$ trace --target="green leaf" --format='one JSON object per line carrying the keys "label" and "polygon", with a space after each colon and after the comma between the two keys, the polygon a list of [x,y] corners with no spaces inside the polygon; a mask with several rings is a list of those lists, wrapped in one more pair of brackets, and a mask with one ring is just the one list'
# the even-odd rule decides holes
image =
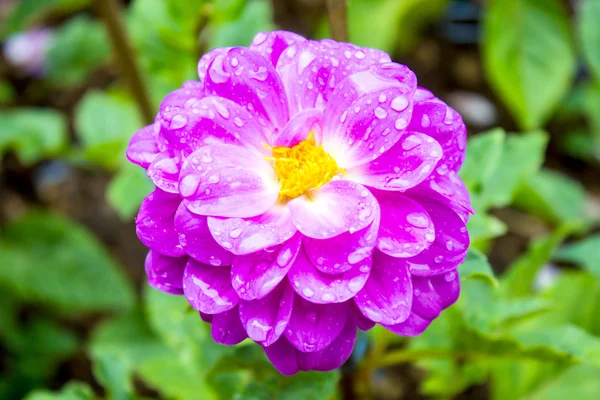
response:
{"label": "green leaf", "polygon": [[16,152],[21,162],[25,164],[30,165],[44,158],[57,155],[64,149],[68,142],[66,117],[54,110],[30,108],[21,108],[13,110],[0,111],[0,156],[11,149]]}
{"label": "green leaf", "polygon": [[9,287],[17,295],[25,300],[39,302],[46,306],[70,313],[92,311],[119,311],[131,308],[133,301],[133,292],[116,263],[112,260],[94,237],[80,225],[54,215],[34,212],[29,214],[8,226],[0,242],[0,283]]}
{"label": "green leaf", "polygon": [[110,45],[104,29],[101,23],[86,17],[78,17],[68,21],[57,30],[48,49],[46,67],[47,77],[54,85],[62,88],[81,85],[96,68],[107,61],[111,52]]}
{"label": "green leaf", "polygon": [[506,225],[499,219],[482,211],[481,211],[470,217],[467,226],[471,242],[471,246],[480,249],[478,242],[482,242],[497,237],[504,235],[508,229]]}
{"label": "green leaf", "polygon": [[90,400],[97,399],[91,387],[86,383],[75,381],[71,381],[64,386],[59,392],[51,392],[47,390],[37,390],[29,394],[24,400]]}
{"label": "green leaf", "polygon": [[4,80],[0,80],[0,105],[4,105],[10,103],[15,97],[14,89],[10,83]]}
{"label": "green leaf", "polygon": [[596,16],[600,15],[600,3],[596,0],[584,0],[578,11],[579,22],[578,27],[579,38],[583,49],[584,56],[591,70],[595,74],[596,79],[600,81],[600,25]]}
{"label": "green leaf", "polygon": [[129,140],[134,133],[142,127],[142,123],[135,107],[129,99],[116,97],[97,91],[90,91],[78,105],[75,111],[75,129],[86,155],[87,160],[107,168],[115,168],[120,161]]}
{"label": "green leaf", "polygon": [[211,33],[208,48],[222,47],[241,46],[249,45],[253,37],[257,32],[274,30],[274,26],[272,20],[272,13],[271,2],[264,0],[248,1],[239,19],[235,21],[221,24],[211,27]]}
{"label": "green leaf", "polygon": [[570,86],[575,71],[576,63],[566,11],[559,0],[490,0],[488,4],[484,20],[483,55],[484,69],[490,83],[511,112],[523,130],[529,130],[541,127],[550,116]]}
{"label": "green leaf", "polygon": [[491,400],[510,400],[527,398],[526,395],[536,390],[546,382],[554,380],[556,376],[567,369],[568,367],[561,363],[541,362],[533,360],[522,360],[518,361],[510,360],[495,360],[491,368]]}
{"label": "green leaf", "polygon": [[505,144],[506,134],[502,128],[497,128],[490,131],[474,136],[468,141],[465,161],[460,171],[460,175],[463,180],[469,189],[480,189],[484,184],[488,182],[492,175],[498,169],[503,153]]}
{"label": "green leaf", "polygon": [[582,222],[585,217],[585,210],[584,210],[586,195],[584,188],[579,182],[559,172],[548,170],[542,170],[525,181],[525,183],[520,187],[515,196],[515,206],[526,211],[528,214],[536,215],[556,223]]}
{"label": "green leaf", "polygon": [[235,399],[244,400],[316,400],[327,399],[334,395],[336,386],[339,379],[339,371],[333,371],[331,372],[301,372],[293,376],[288,377],[280,376],[274,376],[269,380],[262,382],[250,382],[243,392],[237,395]]}
{"label": "green leaf", "polygon": [[530,394],[523,399],[527,400],[562,400],[566,399],[589,400],[595,400],[600,392],[600,368],[582,365],[570,368],[560,375],[550,380],[533,393]]}
{"label": "green leaf", "polygon": [[106,194],[108,202],[117,212],[122,220],[129,220],[136,214],[143,199],[153,190],[154,186],[152,182],[146,175],[145,170],[135,165],[128,163],[122,167],[109,183]]}
{"label": "green leaf", "polygon": [[462,280],[476,279],[483,281],[492,286],[497,286],[498,283],[489,263],[484,255],[477,251],[470,249],[465,260],[459,268],[459,273]]}
{"label": "green leaf", "polygon": [[558,253],[556,258],[559,260],[571,262],[579,265],[600,280],[600,234],[596,234],[591,236],[576,243],[563,247]]}
{"label": "green leaf", "polygon": [[1,31],[2,35],[10,34],[25,30],[36,23],[40,21],[43,16],[51,12],[59,12],[66,13],[73,12],[87,5],[90,0],[21,0],[16,2],[3,22]]}

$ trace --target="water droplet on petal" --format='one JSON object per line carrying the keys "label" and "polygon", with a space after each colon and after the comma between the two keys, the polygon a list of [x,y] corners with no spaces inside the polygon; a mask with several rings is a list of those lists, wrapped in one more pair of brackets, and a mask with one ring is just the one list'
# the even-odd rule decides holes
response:
{"label": "water droplet on petal", "polygon": [[380,107],[376,107],[374,112],[376,117],[380,119],[382,119],[386,117],[387,116],[387,112],[384,108]]}
{"label": "water droplet on petal", "polygon": [[391,108],[397,111],[401,111],[407,108],[409,103],[407,98],[405,96],[401,95],[393,99],[391,103]]}

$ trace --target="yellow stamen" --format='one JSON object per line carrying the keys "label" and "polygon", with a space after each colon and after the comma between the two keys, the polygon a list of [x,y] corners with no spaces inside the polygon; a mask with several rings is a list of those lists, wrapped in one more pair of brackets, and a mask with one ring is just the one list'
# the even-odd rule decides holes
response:
{"label": "yellow stamen", "polygon": [[345,171],[338,167],[335,161],[321,146],[317,146],[311,130],[306,140],[291,148],[278,146],[270,148],[273,156],[266,159],[274,162],[274,168],[279,178],[281,184],[281,188],[279,194],[279,201],[286,201],[295,198],[304,194],[310,195],[310,191],[315,190],[329,182],[337,175]]}

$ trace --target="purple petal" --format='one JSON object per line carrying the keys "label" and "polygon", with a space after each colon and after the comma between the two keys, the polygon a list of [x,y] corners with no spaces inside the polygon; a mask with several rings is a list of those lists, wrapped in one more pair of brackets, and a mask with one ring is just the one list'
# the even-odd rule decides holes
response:
{"label": "purple petal", "polygon": [[281,244],[289,239],[298,231],[292,222],[291,215],[287,206],[276,205],[265,213],[252,218],[226,218],[208,217],[208,226],[212,235],[219,244],[234,254],[242,255],[251,253]]}
{"label": "purple petal", "polygon": [[288,376],[298,373],[299,369],[297,358],[297,354],[299,353],[294,346],[293,347],[284,335],[281,338],[271,345],[263,348],[268,358],[276,369],[282,374]]}
{"label": "purple petal", "polygon": [[354,297],[356,305],[365,316],[375,322],[383,324],[397,324],[407,319],[411,311],[413,292],[412,284],[407,263],[402,259],[391,257],[380,252],[375,252],[371,273],[364,288]]}
{"label": "purple petal", "polygon": [[200,312],[199,313],[200,317],[203,321],[204,322],[208,323],[212,323],[213,319],[213,315],[211,314],[207,314]]}
{"label": "purple petal", "polygon": [[183,295],[183,274],[185,266],[189,257],[171,257],[165,256],[153,251],[149,251],[145,261],[145,269],[148,279],[148,283],[151,287],[169,294]]}
{"label": "purple petal", "polygon": [[282,128],[289,118],[286,94],[281,81],[270,61],[265,58],[255,51],[239,47],[229,49],[226,53],[217,56],[209,66],[205,82],[205,89],[207,93],[229,99],[244,107],[269,121],[276,128]]}
{"label": "purple petal", "polygon": [[355,323],[351,317],[345,325],[343,329],[336,339],[327,347],[320,352],[304,353],[299,352],[297,355],[298,364],[301,370],[307,371],[311,370],[322,371],[330,371],[339,368],[348,360],[352,353],[355,344],[357,331]]}
{"label": "purple petal", "polygon": [[370,264],[361,264],[359,268],[357,266],[343,273],[334,275],[321,272],[312,265],[305,254],[304,250],[301,250],[298,255],[294,264],[288,273],[288,278],[294,289],[300,296],[314,303],[320,304],[339,303],[343,302],[353,297],[362,289],[366,282],[370,271]]}
{"label": "purple petal", "polygon": [[413,257],[428,248],[435,238],[435,229],[431,219],[423,207],[417,202],[406,196],[395,193],[379,191],[375,193],[381,209],[381,225],[377,239],[377,249],[393,257]]}
{"label": "purple petal", "polygon": [[348,179],[383,190],[398,190],[402,191],[415,186],[422,182],[432,174],[436,165],[442,156],[442,151],[438,142],[424,134],[411,132],[400,138],[398,142],[376,159],[363,165],[348,169]]}
{"label": "purple petal", "polygon": [[156,124],[151,124],[141,129],[134,134],[129,143],[126,154],[129,161],[146,169],[154,159],[160,152],[155,138],[156,134],[156,130],[160,126]]}
{"label": "purple petal", "polygon": [[350,314],[347,304],[315,304],[295,295],[293,310],[285,332],[286,337],[294,347],[303,352],[318,352],[329,346],[342,330]]}
{"label": "purple petal", "polygon": [[316,109],[305,109],[294,115],[290,121],[285,126],[279,135],[274,138],[274,146],[291,147],[295,146],[306,139],[311,131],[317,144],[320,143],[322,135],[322,112]]}
{"label": "purple petal", "polygon": [[235,307],[228,311],[216,314],[213,315],[211,327],[211,333],[213,338],[217,343],[225,345],[234,345],[240,343],[248,337],[244,328],[241,322],[238,307]]}
{"label": "purple petal", "polygon": [[371,224],[378,214],[377,202],[371,193],[361,185],[347,180],[337,180],[328,183],[309,196],[304,195],[296,198],[287,203],[291,213],[292,220],[299,231],[309,237],[317,239],[327,239],[346,232],[355,232],[362,229]]}
{"label": "purple petal", "polygon": [[198,215],[193,213],[182,203],[179,207],[175,215],[174,225],[179,234],[179,241],[184,249],[190,256],[203,263],[214,266],[231,265],[233,261],[233,254],[226,250],[217,243],[210,232],[207,221],[207,217]]}
{"label": "purple petal", "polygon": [[423,318],[414,313],[411,313],[407,320],[399,324],[393,325],[383,325],[386,329],[398,335],[405,336],[417,336],[424,332],[426,328],[431,324],[431,320]]}
{"label": "purple petal", "polygon": [[184,255],[185,252],[178,239],[177,233],[174,228],[174,218],[176,210],[181,202],[181,198],[177,195],[167,193],[159,189],[156,189],[143,200],[136,218],[136,232],[141,242],[151,249],[166,256],[177,257]]}
{"label": "purple petal", "polygon": [[293,44],[306,41],[306,39],[301,36],[291,32],[283,31],[274,31],[272,32],[259,32],[255,35],[249,48],[261,54],[265,58],[271,61],[272,65],[276,66],[282,52],[288,47]]}
{"label": "purple petal", "polygon": [[393,147],[405,132],[411,118],[412,110],[412,89],[404,84],[378,73],[377,69],[354,73],[347,78],[336,88],[333,94],[337,100],[328,103],[324,115],[324,124],[322,145],[326,152],[330,154],[342,168],[349,168],[368,163],[380,156]]}
{"label": "purple petal", "polygon": [[358,308],[355,302],[350,302],[351,308],[352,308],[357,327],[364,331],[367,331],[373,328],[376,324],[375,322],[370,319],[366,318]]}
{"label": "purple petal", "polygon": [[264,158],[240,146],[221,144],[214,144],[202,147],[190,155],[185,161],[182,168],[180,179],[180,193],[186,205],[192,212],[203,215],[231,217],[251,217],[262,214],[271,208],[276,203],[280,186],[273,168]]}
{"label": "purple petal", "polygon": [[168,150],[159,154],[150,165],[147,170],[147,174],[156,186],[166,192],[173,193],[178,193],[178,189],[179,183],[178,183],[181,166],[181,158],[170,150]]}
{"label": "purple petal", "polygon": [[234,287],[240,298],[248,301],[260,299],[264,297],[268,294],[283,280],[294,262],[301,246],[302,236],[298,233],[288,241],[276,247],[246,255],[235,257],[232,267],[231,280]]}
{"label": "purple petal", "polygon": [[231,310],[238,304],[239,299],[231,284],[231,269],[228,267],[215,267],[201,263],[195,260],[190,258],[185,268],[183,279],[184,294],[187,300],[193,308],[207,314],[216,314]]}
{"label": "purple petal", "polygon": [[390,61],[389,55],[378,50],[361,48],[351,44],[334,42],[330,40],[308,41],[289,46],[282,54],[277,64],[277,71],[281,77],[289,97],[290,111],[292,115],[304,109],[311,108],[324,109],[326,104],[334,99],[333,92],[335,87],[347,76],[355,72],[369,69],[373,65]]}
{"label": "purple petal", "polygon": [[288,324],[292,313],[294,298],[294,292],[287,281],[283,281],[272,291],[268,295],[261,299],[253,301],[247,301],[241,300],[239,305],[240,317],[248,335],[251,339],[265,346],[269,346],[276,342],[282,335]]}
{"label": "purple petal", "polygon": [[206,53],[200,58],[197,69],[199,78],[199,82],[204,88],[204,82],[206,78],[208,68],[212,62],[217,56],[225,54],[230,48],[216,48]]}
{"label": "purple petal", "polygon": [[409,191],[410,194],[415,193],[420,196],[432,198],[446,205],[462,216],[468,217],[468,214],[475,214],[471,206],[469,192],[461,179],[455,171],[450,171],[445,175],[441,176],[437,174]]}
{"label": "purple petal", "polygon": [[435,239],[431,246],[416,256],[408,259],[411,274],[421,276],[430,276],[443,274],[450,271],[463,262],[466,256],[469,243],[469,236],[464,222],[456,213],[446,206],[441,203],[429,199],[419,198],[417,200],[425,209],[433,222],[435,229]]}

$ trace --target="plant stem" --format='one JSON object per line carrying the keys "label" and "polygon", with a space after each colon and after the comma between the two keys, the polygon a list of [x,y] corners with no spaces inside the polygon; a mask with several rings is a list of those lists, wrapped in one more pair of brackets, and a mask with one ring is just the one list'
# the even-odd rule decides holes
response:
{"label": "plant stem", "polygon": [[332,37],[335,41],[347,42],[349,41],[346,0],[326,0],[329,24]]}
{"label": "plant stem", "polygon": [[129,43],[127,35],[122,22],[118,5],[115,0],[95,0],[94,4],[98,13],[103,20],[114,50],[119,66],[121,72],[126,81],[135,100],[140,113],[146,124],[151,124],[154,120],[152,109],[146,89],[132,49]]}

